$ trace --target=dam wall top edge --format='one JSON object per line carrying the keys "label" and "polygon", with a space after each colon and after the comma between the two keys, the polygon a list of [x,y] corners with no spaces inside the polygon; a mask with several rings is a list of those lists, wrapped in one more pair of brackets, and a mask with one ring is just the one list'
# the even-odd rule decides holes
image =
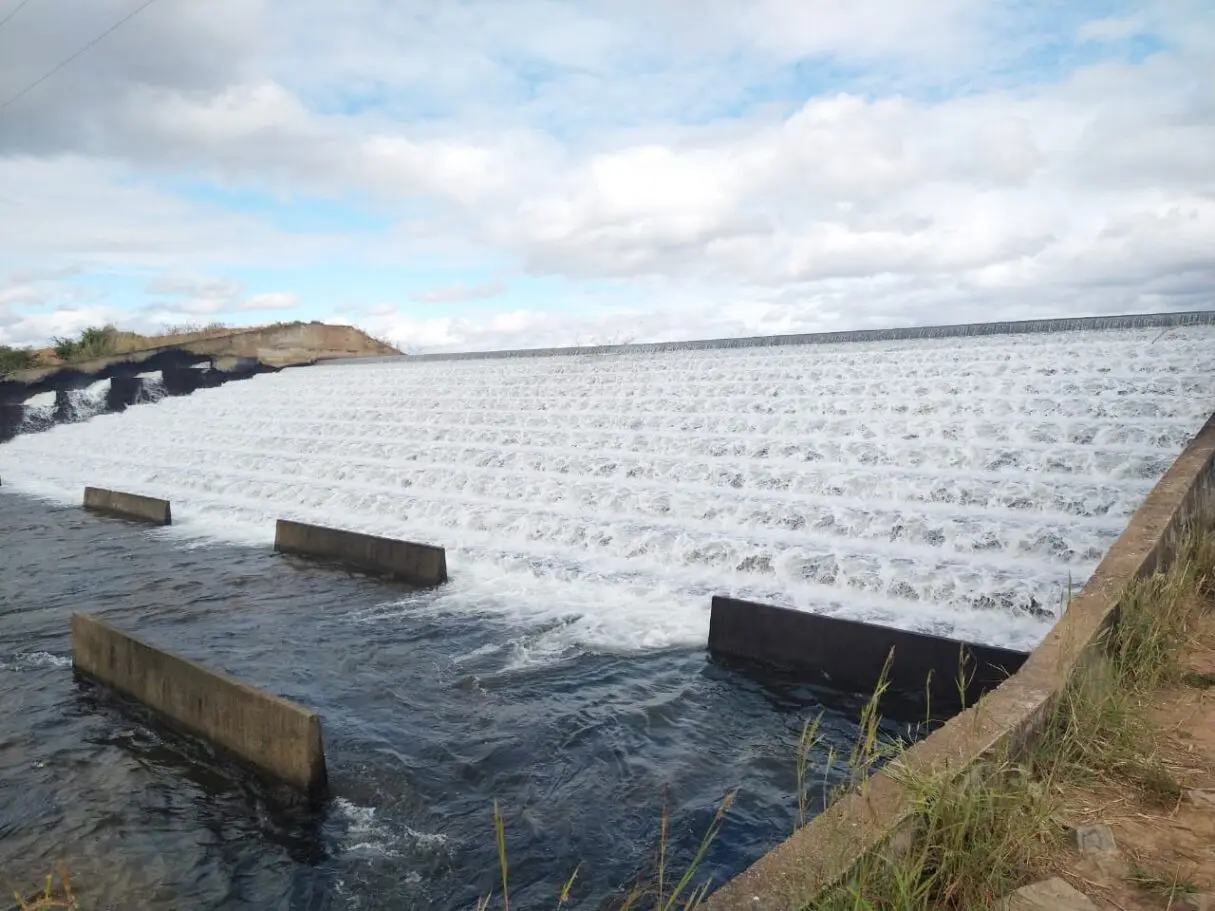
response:
{"label": "dam wall top edge", "polygon": [[574,346],[431,353],[357,358],[334,358],[314,366],[366,365],[402,362],[477,360],[650,353],[798,345],[814,345],[958,338],[1102,330],[1169,329],[1193,326],[1215,325],[1215,309],[1177,312],[1060,318],[963,324],[847,330],[812,333],[587,346]]}

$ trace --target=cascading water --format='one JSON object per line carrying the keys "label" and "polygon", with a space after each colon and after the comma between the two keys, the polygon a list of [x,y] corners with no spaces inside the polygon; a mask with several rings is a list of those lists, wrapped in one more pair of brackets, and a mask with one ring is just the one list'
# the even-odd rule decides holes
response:
{"label": "cascading water", "polygon": [[73,423],[86,421],[109,410],[108,399],[110,380],[103,380],[91,384],[83,389],[67,391],[63,393],[47,392],[35,396],[24,403],[24,412],[17,432],[24,433],[43,431],[58,423]]}
{"label": "cascading water", "polygon": [[1213,407],[1215,357],[1210,327],[1131,331],[613,356],[381,364],[286,372],[17,440],[0,450],[0,470],[20,488],[73,500],[88,482],[172,498],[180,526],[229,538],[265,540],[280,516],[446,545],[455,583],[433,599],[449,610],[577,617],[554,632],[549,647],[626,649],[703,643],[709,595],[723,593],[1009,646],[1031,647],[1049,626],[1067,585],[1082,582],[1143,497]]}
{"label": "cascading water", "polygon": [[[1082,583],[1147,492],[1215,406],[1215,327],[1152,329],[529,358],[420,360],[284,371],[20,437],[0,446],[0,666],[11,712],[0,714],[0,777],[14,796],[0,808],[0,866],[13,881],[34,882],[52,843],[97,907],[467,909],[496,882],[492,801],[506,810],[514,904],[546,906],[581,862],[573,907],[591,909],[651,864],[665,787],[671,787],[671,870],[690,858],[718,800],[736,786],[740,795],[704,867],[720,882],[787,836],[796,816],[794,753],[803,721],[825,707],[823,752],[848,753],[860,700],[723,669],[703,657],[711,594],[729,594],[1005,645],[1033,646],[1043,634],[1068,585]],[[186,762],[156,729],[104,709],[71,682],[67,615],[88,610],[156,642],[316,709],[323,720],[334,798],[316,818],[281,817],[242,779],[211,775],[207,756]],[[272,554],[273,521],[284,516],[447,546],[450,584],[418,593]],[[152,530],[84,515],[77,507],[87,483],[171,498],[175,526]],[[817,753],[812,776],[840,782]]]}

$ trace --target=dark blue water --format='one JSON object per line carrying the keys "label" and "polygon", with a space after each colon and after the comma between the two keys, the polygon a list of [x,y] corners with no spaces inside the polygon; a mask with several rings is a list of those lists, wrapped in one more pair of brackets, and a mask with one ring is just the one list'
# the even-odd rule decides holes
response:
{"label": "dark blue water", "polygon": [[[471,614],[445,616],[418,610],[428,596],[259,550],[187,543],[170,533],[92,516],[0,490],[0,866],[9,885],[30,890],[62,859],[89,908],[342,909],[468,908],[497,882],[492,806],[498,799],[505,816],[515,906],[552,907],[561,884],[581,864],[571,906],[598,909],[652,868],[664,799],[670,807],[672,864],[686,864],[725,794],[740,791],[702,872],[720,883],[791,833],[796,817],[795,748],[802,723],[829,703],[817,781],[827,748],[849,749],[861,700],[753,675],[713,663],[697,649],[623,655],[582,653],[563,661],[517,669],[508,656],[542,631]],[[319,810],[302,805],[72,674],[68,620],[72,611],[92,612],[125,630],[318,710],[323,721],[333,798]]]}

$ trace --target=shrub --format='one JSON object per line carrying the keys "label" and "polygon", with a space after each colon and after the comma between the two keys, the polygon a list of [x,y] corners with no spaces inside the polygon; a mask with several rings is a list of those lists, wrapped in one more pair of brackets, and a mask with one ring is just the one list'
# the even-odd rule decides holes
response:
{"label": "shrub", "polygon": [[38,360],[34,352],[29,349],[0,345],[0,378],[17,371],[37,366]]}
{"label": "shrub", "polygon": [[54,352],[59,359],[66,362],[107,356],[117,353],[119,333],[115,326],[108,324],[101,327],[90,327],[82,330],[78,338],[74,340],[62,337],[52,338]]}

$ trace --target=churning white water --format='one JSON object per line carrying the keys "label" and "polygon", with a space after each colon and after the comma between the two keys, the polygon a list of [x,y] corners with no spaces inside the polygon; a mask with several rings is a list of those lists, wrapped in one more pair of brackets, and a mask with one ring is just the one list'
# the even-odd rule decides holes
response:
{"label": "churning white water", "polygon": [[167,534],[201,534],[267,545],[277,518],[292,518],[445,545],[453,581],[441,590],[382,607],[376,621],[421,610],[503,613],[536,631],[524,660],[548,660],[573,648],[624,650],[704,643],[710,595],[721,593],[1002,645],[1033,646],[1048,628],[1069,585],[1083,582],[1144,496],[1215,407],[1215,328],[1193,327],[1162,332],[1141,330],[636,354],[391,363],[289,370],[26,436],[0,447],[4,485],[74,503],[87,483],[171,498],[177,526]]}

